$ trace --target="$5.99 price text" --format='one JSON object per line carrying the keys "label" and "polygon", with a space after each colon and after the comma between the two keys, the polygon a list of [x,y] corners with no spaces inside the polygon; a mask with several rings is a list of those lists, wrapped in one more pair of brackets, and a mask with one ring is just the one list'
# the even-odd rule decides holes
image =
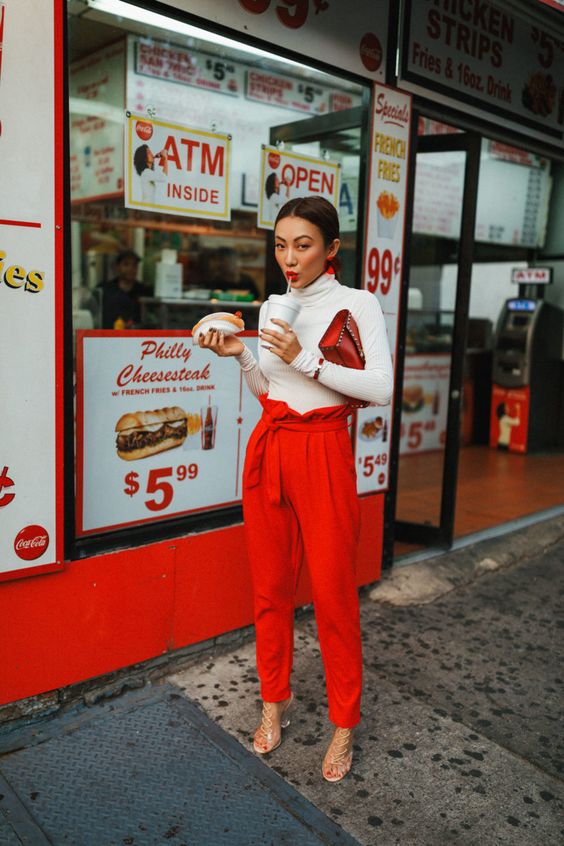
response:
{"label": "$5.99 price text", "polygon": [[[195,462],[188,465],[180,465],[175,468],[171,467],[151,469],[148,474],[144,494],[153,496],[144,501],[146,508],[151,511],[156,512],[166,509],[172,502],[175,490],[172,482],[182,483],[197,478],[198,474],[198,466]],[[130,471],[124,478],[125,487],[123,492],[131,498],[141,491],[142,484],[139,480],[140,474],[135,471]]]}

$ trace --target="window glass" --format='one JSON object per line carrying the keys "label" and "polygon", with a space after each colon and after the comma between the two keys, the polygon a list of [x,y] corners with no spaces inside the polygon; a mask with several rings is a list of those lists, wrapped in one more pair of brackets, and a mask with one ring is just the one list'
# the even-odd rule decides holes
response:
{"label": "window glass", "polygon": [[[169,28],[142,25],[133,20],[92,10],[72,15],[74,4],[70,4],[70,122],[74,319],[76,328],[187,328],[201,312],[200,300],[240,301],[250,325],[256,324],[257,303],[265,297],[265,254],[268,229],[262,228],[257,218],[259,194],[265,192],[264,212],[271,218],[290,192],[266,159],[264,185],[260,185],[261,145],[271,144],[270,128],[361,105],[362,87],[293,62],[268,58],[254,50],[222,46],[214,34],[199,30],[197,37],[184,34],[182,25],[170,19]],[[226,220],[214,219],[210,204],[201,213],[176,214],[165,206],[191,207],[186,192],[198,184],[185,179],[187,167],[198,168],[197,141],[207,136],[188,137],[179,130],[165,152],[158,143],[165,135],[151,131],[151,119],[204,132],[230,135],[230,165]],[[343,164],[338,202],[345,227],[357,211],[358,157],[346,146],[325,151],[318,142],[295,147],[297,152]],[[133,196],[138,181],[146,207],[127,208],[124,163],[125,110],[146,120],[133,122],[130,171]],[[316,178],[302,181],[303,193],[317,193],[321,182]],[[163,272],[161,264],[180,264],[174,271]],[[299,180],[298,167],[286,171]],[[207,161],[209,171],[215,151],[213,147]],[[179,300],[163,307],[162,300]],[[122,292],[112,289],[118,279]]]}
{"label": "window glass", "polygon": [[245,445],[260,407],[249,395],[233,362],[199,350],[184,333],[209,311],[241,312],[247,330],[256,329],[260,304],[283,280],[272,258],[272,226],[279,208],[288,198],[321,192],[338,207],[343,235],[343,265],[347,284],[358,285],[355,258],[362,246],[357,235],[361,149],[361,109],[367,88],[293,61],[288,61],[139,7],[120,4],[121,15],[69,1],[69,113],[73,329],[76,376],[76,532],[79,537],[231,506],[240,500],[240,478]]}

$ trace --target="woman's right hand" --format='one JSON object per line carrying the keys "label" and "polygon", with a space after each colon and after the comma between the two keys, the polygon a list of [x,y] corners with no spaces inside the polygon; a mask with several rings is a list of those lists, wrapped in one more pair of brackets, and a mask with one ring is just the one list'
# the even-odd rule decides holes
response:
{"label": "woman's right hand", "polygon": [[210,329],[205,334],[201,333],[198,339],[198,345],[203,349],[209,349],[217,355],[221,357],[236,356],[241,354],[244,349],[244,344],[234,335],[226,335],[222,332],[214,329]]}

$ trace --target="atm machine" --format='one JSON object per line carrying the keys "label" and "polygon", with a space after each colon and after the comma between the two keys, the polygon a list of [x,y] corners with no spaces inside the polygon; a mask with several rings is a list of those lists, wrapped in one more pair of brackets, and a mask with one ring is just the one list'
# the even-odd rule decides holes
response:
{"label": "atm machine", "polygon": [[519,282],[519,296],[505,301],[497,323],[493,352],[491,417],[490,422],[490,447],[522,453],[550,449],[558,446],[560,427],[564,422],[560,420],[564,314],[563,310],[544,301],[543,297],[546,283],[551,281],[550,269],[531,268],[514,272],[514,281]]}

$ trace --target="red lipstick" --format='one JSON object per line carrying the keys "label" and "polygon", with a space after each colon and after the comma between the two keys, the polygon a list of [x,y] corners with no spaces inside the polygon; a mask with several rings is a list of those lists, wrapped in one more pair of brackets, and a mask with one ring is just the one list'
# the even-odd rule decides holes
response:
{"label": "red lipstick", "polygon": [[298,274],[296,272],[292,271],[287,271],[285,275],[288,281],[292,281],[296,279],[297,279]]}

